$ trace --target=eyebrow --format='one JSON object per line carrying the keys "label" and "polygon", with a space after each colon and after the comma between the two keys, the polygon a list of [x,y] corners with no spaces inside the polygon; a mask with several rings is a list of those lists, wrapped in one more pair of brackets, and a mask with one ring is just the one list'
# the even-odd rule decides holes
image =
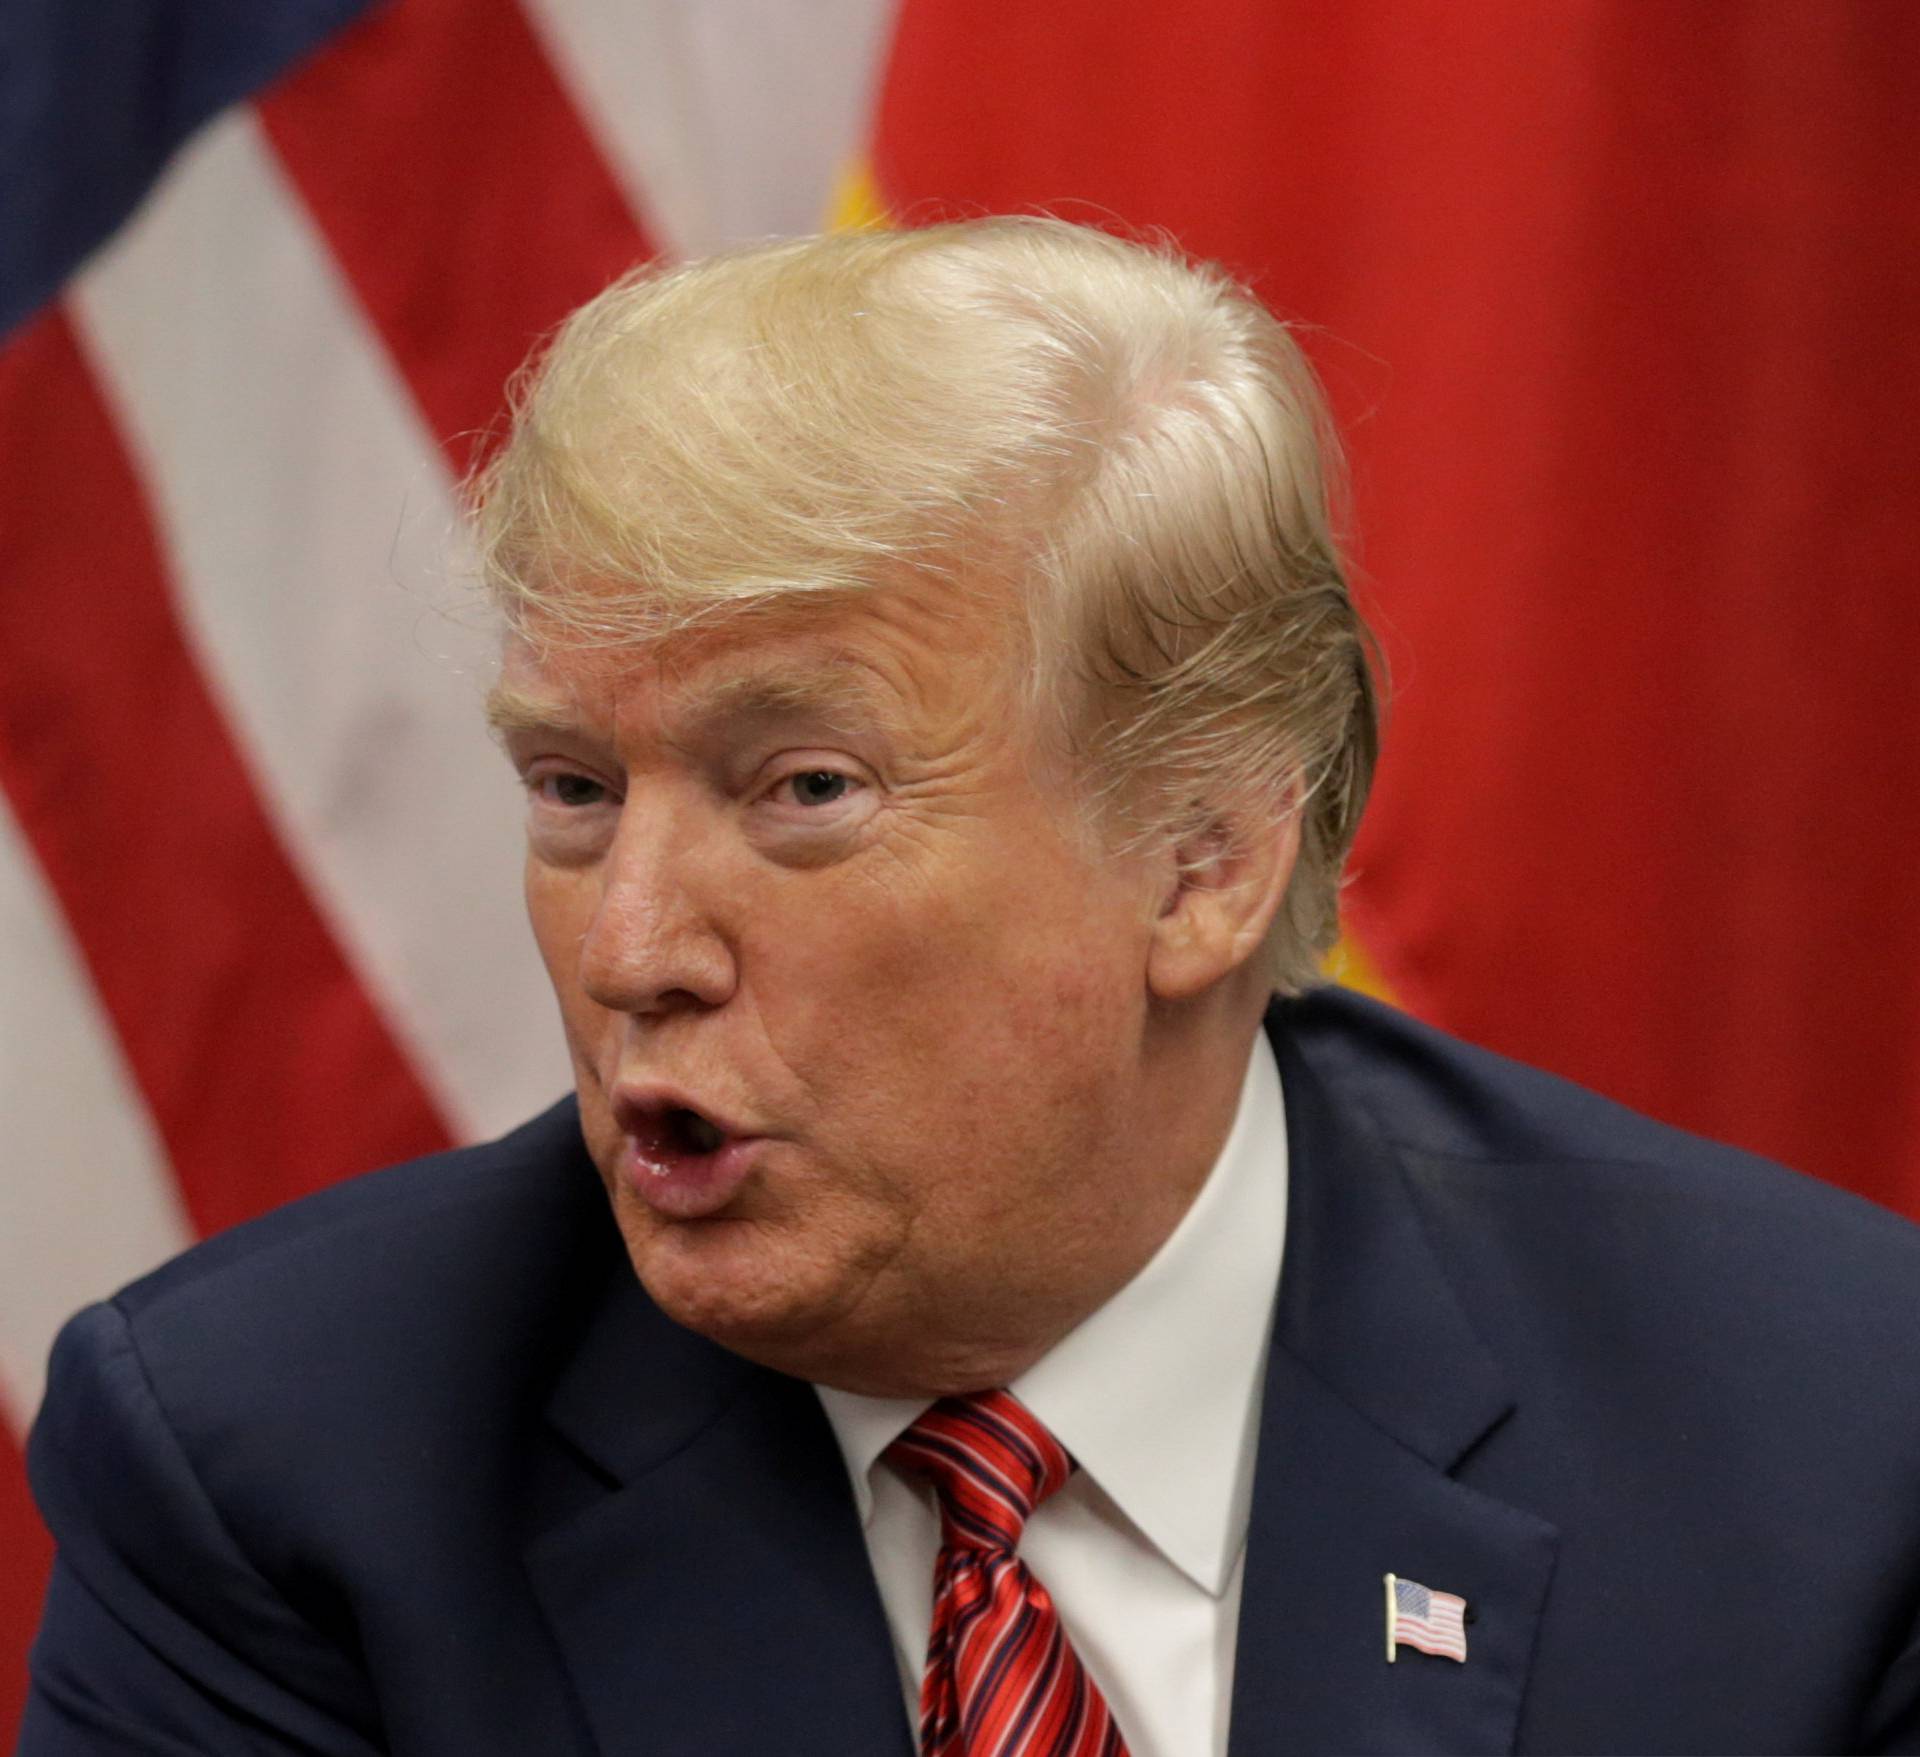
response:
{"label": "eyebrow", "polygon": [[[900,728],[899,705],[866,674],[864,662],[852,654],[832,652],[802,666],[787,662],[746,670],[672,693],[672,716],[690,728],[704,728],[723,721],[790,717],[816,720],[839,731],[864,722],[888,732]],[[485,704],[485,718],[495,733],[581,731],[579,717],[564,703],[502,682],[490,689]]]}
{"label": "eyebrow", "polygon": [[560,729],[573,724],[572,717],[555,704],[504,683],[496,683],[488,692],[484,706],[485,721],[498,735],[519,731],[536,731]]}

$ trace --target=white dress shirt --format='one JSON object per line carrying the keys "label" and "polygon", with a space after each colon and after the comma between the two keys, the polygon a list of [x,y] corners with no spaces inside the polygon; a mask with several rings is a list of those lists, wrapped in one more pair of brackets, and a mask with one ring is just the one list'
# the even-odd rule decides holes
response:
{"label": "white dress shirt", "polygon": [[[1052,1595],[1067,1633],[1115,1715],[1133,1757],[1224,1757],[1240,1594],[1265,1362],[1285,1233],[1287,1172],[1283,1101],[1277,1067],[1262,1033],[1255,1042],[1230,1137],[1188,1213],[1140,1273],[1008,1388],[1069,1449],[1081,1468],[1030,1518],[1019,1553]],[[816,1386],[847,1464],[916,1732],[940,1535],[932,1487],[880,1461],[884,1449],[928,1406],[922,1402],[870,1398]]]}

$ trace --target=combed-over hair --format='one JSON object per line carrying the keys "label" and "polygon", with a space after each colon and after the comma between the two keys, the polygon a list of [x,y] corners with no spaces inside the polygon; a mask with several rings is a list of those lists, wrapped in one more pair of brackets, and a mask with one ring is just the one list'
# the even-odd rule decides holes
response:
{"label": "combed-over hair", "polygon": [[642,267],[575,313],[520,383],[509,437],[471,486],[486,581],[512,625],[541,639],[629,644],[721,616],[765,614],[917,577],[1015,604],[1026,632],[1030,702],[1075,763],[1090,810],[1135,841],[1188,845],[1229,798],[1300,816],[1301,855],[1270,939],[1272,977],[1283,990],[1307,984],[1336,936],[1339,881],[1378,750],[1372,643],[1350,597],[1328,510],[1336,455],[1315,379],[1285,327],[1216,268],[1054,219],[1001,217],[906,231],[837,234],[743,249],[674,268]]}

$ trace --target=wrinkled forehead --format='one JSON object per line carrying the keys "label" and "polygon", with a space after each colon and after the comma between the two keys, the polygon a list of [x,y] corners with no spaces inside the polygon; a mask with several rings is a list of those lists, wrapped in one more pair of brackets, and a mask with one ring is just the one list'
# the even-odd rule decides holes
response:
{"label": "wrinkled forehead", "polygon": [[1005,633],[972,605],[947,603],[926,592],[888,588],[832,604],[814,602],[621,640],[555,639],[521,627],[505,633],[498,681],[488,700],[488,719],[501,732],[559,725],[598,726],[644,718],[657,734],[670,738],[689,728],[725,722],[800,718],[823,727],[905,736],[927,717],[955,711],[1012,682]]}
{"label": "wrinkled forehead", "polygon": [[586,727],[643,716],[664,733],[708,723],[802,718],[828,728],[891,727],[901,718],[899,701],[851,656],[806,646],[737,646],[693,659],[682,653],[539,651],[512,642],[487,702],[487,719],[497,730],[509,733],[561,725]]}

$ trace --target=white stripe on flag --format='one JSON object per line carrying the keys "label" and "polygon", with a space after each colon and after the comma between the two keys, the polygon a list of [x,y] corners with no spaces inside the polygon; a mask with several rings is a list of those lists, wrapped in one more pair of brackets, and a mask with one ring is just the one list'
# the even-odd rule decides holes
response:
{"label": "white stripe on flag", "polygon": [[192,1230],[137,1087],[124,1067],[112,1032],[31,851],[0,794],[0,941],[7,949],[6,981],[0,997],[0,1117],[5,1117],[5,1145],[0,1164],[0,1403],[9,1422],[22,1434],[40,1401],[47,1350],[60,1323],[83,1302],[106,1295],[191,1242]]}
{"label": "white stripe on flag", "polygon": [[626,191],[664,250],[690,256],[754,237],[815,231],[825,223],[834,181],[861,148],[896,8],[891,0],[705,0],[527,0],[527,14]]}
{"label": "white stripe on flag", "polygon": [[142,214],[76,285],[75,319],[151,492],[191,638],[255,771],[291,858],[455,1126],[469,1135],[496,1132],[548,1102],[569,1083],[550,1000],[521,912],[519,801],[507,767],[482,733],[478,707],[492,648],[471,612],[461,627],[442,614],[455,518],[442,459],[251,115],[243,106],[196,140]]}

